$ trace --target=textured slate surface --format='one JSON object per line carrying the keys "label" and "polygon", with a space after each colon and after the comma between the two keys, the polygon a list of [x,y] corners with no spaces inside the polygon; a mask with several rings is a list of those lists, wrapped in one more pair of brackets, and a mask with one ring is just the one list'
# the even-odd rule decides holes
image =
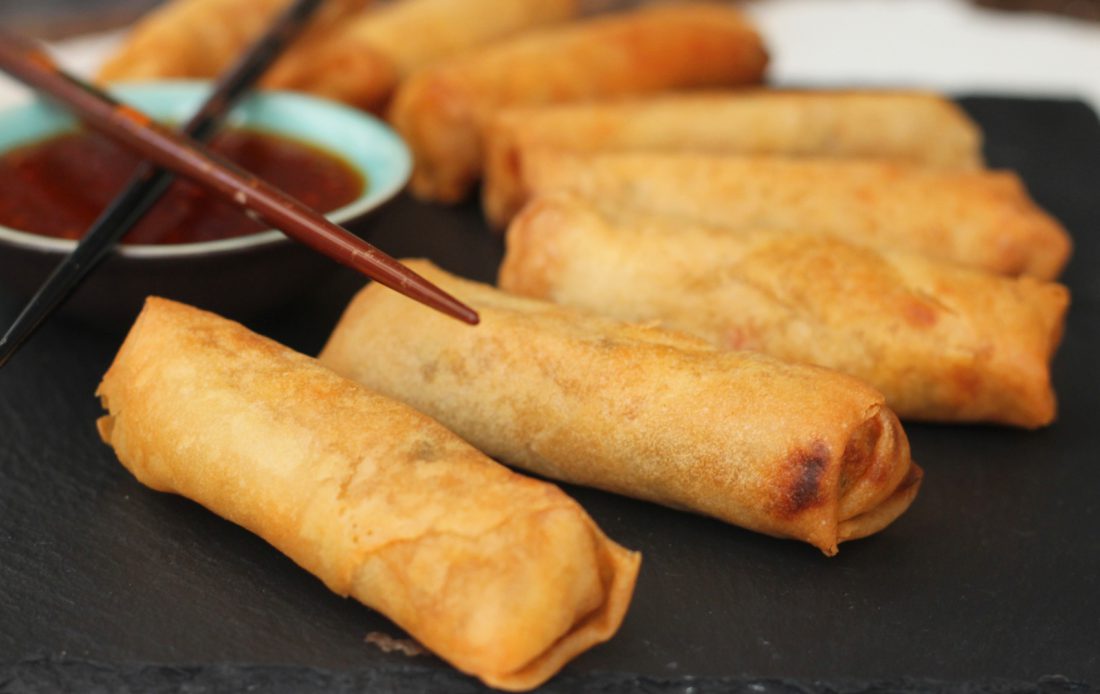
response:
{"label": "textured slate surface", "polygon": [[[875,538],[843,545],[839,557],[827,559],[808,546],[762,537],[721,523],[590,490],[567,487],[612,537],[646,555],[636,597],[619,636],[571,663],[550,691],[1083,691],[1081,682],[1100,683],[1100,445],[1094,420],[1099,410],[1100,284],[1100,128],[1094,114],[1076,102],[968,99],[963,102],[987,129],[990,162],[1019,169],[1038,200],[1069,226],[1079,247],[1065,279],[1075,295],[1065,340],[1054,369],[1063,412],[1054,427],[1031,433],[984,427],[908,426],[915,455],[927,471],[926,485],[912,510]],[[363,690],[446,691],[477,686],[434,658],[385,654],[363,640],[373,630],[400,636],[399,629],[365,607],[336,597],[265,543],[185,500],[148,491],[136,483],[98,440],[92,424],[100,409],[91,394],[122,337],[121,331],[58,321],[49,325],[0,375],[0,690],[232,691],[250,684],[275,691]],[[501,255],[500,241],[486,234],[474,205],[455,210],[400,201],[360,228],[363,233],[394,255],[427,255],[459,273],[488,281]],[[337,270],[330,282],[276,316],[247,321],[251,327],[304,351],[316,352],[358,280]],[[0,321],[12,319],[16,303],[0,292]]]}
{"label": "textured slate surface", "polygon": [[[307,667],[239,665],[167,666],[142,665],[122,666],[83,661],[38,659],[14,665],[0,676],[0,693],[54,691],[79,681],[82,691],[131,691],[153,694],[184,691],[237,693],[250,688],[270,694],[340,694],[354,692],[396,691],[405,694],[417,694],[444,691],[454,694],[470,694],[486,690],[475,681],[450,671],[411,666],[334,671]],[[932,692],[956,694],[1072,694],[1089,691],[1088,685],[1057,676],[1044,677],[1034,681],[1015,681],[1000,679],[953,683],[927,679],[905,678],[869,681],[808,681],[730,677],[643,676],[620,673],[591,673],[559,676],[538,690],[543,694],[610,694],[678,692],[684,694],[925,694]]]}

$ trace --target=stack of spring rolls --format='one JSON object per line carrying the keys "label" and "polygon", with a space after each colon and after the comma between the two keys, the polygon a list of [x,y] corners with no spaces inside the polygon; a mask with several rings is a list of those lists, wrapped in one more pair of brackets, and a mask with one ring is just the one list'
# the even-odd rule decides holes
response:
{"label": "stack of spring rolls", "polygon": [[1060,340],[1069,299],[1068,289],[1054,281],[1072,252],[1069,236],[1059,223],[1033,202],[1015,173],[983,169],[978,130],[957,107],[938,96],[919,92],[753,92],[680,95],[504,111],[486,132],[487,166],[482,198],[491,224],[508,227],[506,256],[499,277],[500,288],[633,321],[651,322],[691,333],[722,349],[758,351],[781,359],[837,369],[874,385],[903,419],[949,422],[983,422],[1034,428],[1049,424],[1057,414],[1049,364]]}

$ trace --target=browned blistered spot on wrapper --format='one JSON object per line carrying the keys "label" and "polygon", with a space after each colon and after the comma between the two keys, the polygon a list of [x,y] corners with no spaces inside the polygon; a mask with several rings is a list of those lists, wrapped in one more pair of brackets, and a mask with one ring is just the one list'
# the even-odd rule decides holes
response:
{"label": "browned blistered spot on wrapper", "polygon": [[830,453],[828,446],[823,441],[816,441],[807,449],[795,449],[788,455],[787,462],[790,482],[785,487],[786,494],[780,499],[778,510],[782,516],[792,517],[823,502],[826,497],[822,489],[822,483],[829,465]]}
{"label": "browned blistered spot on wrapper", "polygon": [[967,402],[976,397],[979,392],[981,385],[981,375],[969,364],[960,364],[951,369],[950,374],[950,380],[953,386],[953,390],[958,396],[961,402]]}
{"label": "browned blistered spot on wrapper", "polygon": [[855,431],[845,447],[839,478],[839,494],[843,494],[851,483],[862,478],[874,460],[876,447],[883,432],[882,422],[879,418],[875,417],[870,419]]}
{"label": "browned blistered spot on wrapper", "polygon": [[506,172],[510,176],[514,179],[519,180],[522,175],[522,164],[521,155],[518,147],[510,147],[507,151],[504,159]]}
{"label": "browned blistered spot on wrapper", "polygon": [[918,300],[911,300],[906,302],[903,308],[903,314],[906,321],[912,326],[918,328],[929,328],[935,325],[938,319],[938,316],[935,308],[926,302]]}
{"label": "browned blistered spot on wrapper", "polygon": [[433,360],[434,361],[427,361],[421,365],[420,370],[421,377],[424,382],[429,384],[434,382],[439,368],[438,362]]}

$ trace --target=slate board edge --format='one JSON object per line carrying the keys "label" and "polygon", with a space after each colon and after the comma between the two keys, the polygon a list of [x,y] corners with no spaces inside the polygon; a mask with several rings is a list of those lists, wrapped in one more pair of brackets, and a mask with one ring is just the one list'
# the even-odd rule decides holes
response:
{"label": "slate board edge", "polygon": [[[392,691],[411,694],[444,691],[456,693],[492,691],[456,672],[414,666],[352,670],[335,670],[305,667],[240,664],[195,665],[111,664],[85,660],[41,657],[0,665],[0,693],[77,691],[86,692],[142,692],[151,693],[186,691],[190,693],[258,691],[303,693],[380,692]],[[953,682],[922,678],[902,678],[869,681],[847,680],[758,679],[749,677],[657,677],[618,673],[589,673],[582,676],[559,675],[537,691],[547,694],[560,693],[679,692],[686,694],[748,693],[755,694],[868,694],[881,692],[967,694],[1072,693],[1097,691],[1086,683],[1073,681],[1059,675],[1048,675],[1033,681],[994,679],[965,682]]]}

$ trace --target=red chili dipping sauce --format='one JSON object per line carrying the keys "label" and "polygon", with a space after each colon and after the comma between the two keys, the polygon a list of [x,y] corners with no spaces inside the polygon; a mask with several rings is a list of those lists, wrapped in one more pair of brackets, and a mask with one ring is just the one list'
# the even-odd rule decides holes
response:
{"label": "red chili dipping sauce", "polygon": [[[141,160],[98,134],[78,131],[12,150],[0,157],[0,223],[11,228],[66,239],[79,239],[127,182]],[[209,148],[317,210],[326,213],[349,203],[363,193],[367,183],[348,163],[331,154],[307,144],[257,131],[229,129],[215,137]],[[177,179],[157,204],[122,240],[130,244],[175,244],[208,241],[245,235],[264,230],[266,226],[248,217],[239,207],[215,198],[190,181]]]}

